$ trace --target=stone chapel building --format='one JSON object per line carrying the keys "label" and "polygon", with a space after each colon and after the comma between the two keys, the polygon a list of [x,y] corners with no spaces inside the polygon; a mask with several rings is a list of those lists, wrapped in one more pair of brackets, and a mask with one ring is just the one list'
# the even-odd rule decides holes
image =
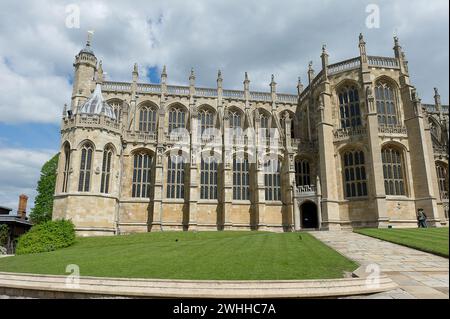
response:
{"label": "stone chapel building", "polygon": [[168,85],[166,67],[162,71],[160,84],[141,83],[136,64],[130,82],[105,81],[102,63],[97,60],[89,41],[76,57],[72,99],[69,108],[65,107],[62,118],[60,154],[53,217],[71,219],[76,226],[78,234],[86,236],[172,230],[253,230],[294,231],[306,228],[332,230],[356,227],[417,227],[416,213],[419,208],[424,208],[431,226],[448,226],[448,165],[449,107],[442,104],[436,88],[434,104],[422,104],[416,89],[410,82],[407,58],[396,37],[394,43],[394,58],[367,55],[365,40],[359,35],[359,56],[330,65],[327,50],[323,47],[319,72],[315,72],[310,63],[306,88],[299,79],[297,95],[278,93],[273,75],[269,92],[251,91],[249,76],[245,74],[243,90],[224,90],[222,76],[219,70],[216,88],[196,87],[194,70],[189,77],[189,86]]}

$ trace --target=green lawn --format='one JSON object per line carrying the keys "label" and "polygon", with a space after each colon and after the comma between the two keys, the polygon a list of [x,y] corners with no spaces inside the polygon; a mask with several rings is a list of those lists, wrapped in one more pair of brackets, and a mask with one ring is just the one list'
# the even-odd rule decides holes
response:
{"label": "green lawn", "polygon": [[227,232],[165,232],[163,233],[150,233],[113,237],[78,238],[73,246],[53,252],[2,258],[0,260],[0,272],[12,272],[65,275],[66,266],[70,264],[79,264],[81,276],[119,277],[136,278],[241,280],[268,280],[338,278],[343,277],[343,271],[354,271],[359,266],[306,233]]}
{"label": "green lawn", "polygon": [[361,229],[355,230],[355,232],[387,241],[406,246],[449,258],[449,228],[417,228],[415,229]]}

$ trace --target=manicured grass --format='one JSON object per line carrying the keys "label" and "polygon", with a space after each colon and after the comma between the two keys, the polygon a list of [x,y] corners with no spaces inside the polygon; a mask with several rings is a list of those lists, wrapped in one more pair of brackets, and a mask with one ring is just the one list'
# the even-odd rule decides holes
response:
{"label": "manicured grass", "polygon": [[355,232],[387,241],[413,248],[445,257],[449,257],[449,228],[421,228],[419,229],[361,229],[355,230]]}
{"label": "manicured grass", "polygon": [[359,266],[306,233],[227,232],[164,232],[112,237],[78,238],[73,246],[52,252],[17,256],[0,259],[0,272],[11,272],[65,275],[66,265],[73,264],[79,265],[81,276],[172,279],[251,280],[271,280],[337,278],[343,277],[343,271],[354,271]]}

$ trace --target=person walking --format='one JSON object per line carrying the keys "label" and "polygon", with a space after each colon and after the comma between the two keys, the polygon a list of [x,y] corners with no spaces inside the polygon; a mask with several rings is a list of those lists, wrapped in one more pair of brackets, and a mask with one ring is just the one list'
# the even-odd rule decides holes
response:
{"label": "person walking", "polygon": [[427,217],[423,209],[421,207],[418,211],[418,220],[419,228],[427,228]]}

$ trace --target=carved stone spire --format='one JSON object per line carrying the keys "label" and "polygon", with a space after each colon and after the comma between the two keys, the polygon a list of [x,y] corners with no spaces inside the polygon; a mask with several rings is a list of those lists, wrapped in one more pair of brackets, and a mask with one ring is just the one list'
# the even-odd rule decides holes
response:
{"label": "carved stone spire", "polygon": [[328,78],[328,58],[329,56],[326,49],[326,45],[324,44],[322,47],[322,52],[321,56],[322,64],[322,68],[325,80],[326,79]]}
{"label": "carved stone spire", "polygon": [[304,85],[302,84],[301,77],[298,77],[298,82],[297,87],[298,95],[300,95],[303,91],[304,89]]}
{"label": "carved stone spire", "polygon": [[363,63],[367,63],[367,56],[366,47],[366,43],[364,39],[364,37],[362,33],[360,33],[359,38],[359,46],[361,61]]}
{"label": "carved stone spire", "polygon": [[102,63],[102,62],[100,59],[98,68],[97,73],[97,82],[98,84],[102,84],[104,80],[104,73]]}
{"label": "carved stone spire", "polygon": [[167,80],[167,76],[166,65],[164,65],[163,68],[160,78],[161,78],[161,83],[164,83],[165,84]]}
{"label": "carved stone spire", "polygon": [[310,85],[312,81],[314,78],[314,74],[313,63],[314,62],[310,61],[308,67],[308,80]]}

